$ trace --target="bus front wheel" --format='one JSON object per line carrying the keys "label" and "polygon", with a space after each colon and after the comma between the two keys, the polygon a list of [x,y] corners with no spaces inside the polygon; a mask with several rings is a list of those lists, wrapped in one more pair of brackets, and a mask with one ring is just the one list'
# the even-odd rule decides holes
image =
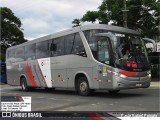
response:
{"label": "bus front wheel", "polygon": [[21,87],[23,91],[28,91],[29,90],[29,86],[28,88],[26,78],[22,77],[24,78],[21,78]]}
{"label": "bus front wheel", "polygon": [[86,96],[90,95],[91,91],[89,87],[88,81],[86,77],[80,77],[78,81],[78,91],[79,95]]}

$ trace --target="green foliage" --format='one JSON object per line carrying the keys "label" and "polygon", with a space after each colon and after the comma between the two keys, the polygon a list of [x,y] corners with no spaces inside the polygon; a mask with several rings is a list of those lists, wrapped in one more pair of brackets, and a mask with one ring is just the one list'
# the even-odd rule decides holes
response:
{"label": "green foliage", "polygon": [[94,23],[99,16],[99,13],[96,11],[87,11],[85,15],[83,15],[82,19],[80,20],[84,22],[85,21],[91,22]]}
{"label": "green foliage", "polygon": [[0,53],[0,60],[4,62],[5,60],[5,54]]}
{"label": "green foliage", "polygon": [[81,23],[80,19],[75,19],[72,21],[73,27],[76,27],[82,25],[79,23]]}
{"label": "green foliage", "polygon": [[103,0],[102,4],[98,7],[100,13],[102,14],[100,20],[99,18],[100,23],[107,24],[109,24],[107,23],[111,21],[109,20],[112,20],[114,25],[119,25],[120,27],[123,23],[123,15],[122,11],[123,7],[123,0]]}
{"label": "green foliage", "polygon": [[[128,29],[129,28],[140,31],[141,32],[143,36],[151,38],[153,38],[153,36],[157,36],[159,34],[158,29],[160,17],[160,2],[157,1],[159,0],[126,0],[127,11],[128,9],[127,16]],[[87,11],[81,19],[84,23],[86,21],[94,23],[96,19],[100,21],[98,22],[101,24],[107,24],[111,21],[113,25],[122,26],[123,26],[123,14],[122,10],[124,9],[123,5],[123,1],[125,0],[103,0],[102,4],[98,7],[98,11]]]}
{"label": "green foliage", "polygon": [[22,26],[20,19],[15,16],[14,14],[9,8],[5,7],[0,7],[1,21],[1,40],[0,44],[1,48],[1,59],[2,61],[6,60],[4,58],[6,50],[8,47],[16,45],[22,43],[27,41],[25,39],[24,41],[23,31],[22,33],[21,24]]}

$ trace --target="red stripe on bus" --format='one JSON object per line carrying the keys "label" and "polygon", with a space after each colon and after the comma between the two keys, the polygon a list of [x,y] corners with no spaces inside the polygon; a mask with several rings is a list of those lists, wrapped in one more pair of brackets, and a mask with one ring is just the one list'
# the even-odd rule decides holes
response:
{"label": "red stripe on bus", "polygon": [[47,87],[48,87],[46,81],[44,77],[41,69],[39,64],[38,62],[38,66],[40,70],[40,74],[41,73],[43,80],[44,78],[44,82],[46,86]]}
{"label": "red stripe on bus", "polygon": [[30,79],[31,83],[33,87],[36,87],[36,83],[33,76],[32,72],[28,63],[26,65],[28,75]]}
{"label": "red stripe on bus", "polygon": [[89,113],[88,115],[96,120],[103,120],[103,119],[99,117],[92,113]]}
{"label": "red stripe on bus", "polygon": [[124,71],[120,71],[119,74],[122,74],[128,76],[128,75],[131,76],[131,75],[135,76],[137,72]]}

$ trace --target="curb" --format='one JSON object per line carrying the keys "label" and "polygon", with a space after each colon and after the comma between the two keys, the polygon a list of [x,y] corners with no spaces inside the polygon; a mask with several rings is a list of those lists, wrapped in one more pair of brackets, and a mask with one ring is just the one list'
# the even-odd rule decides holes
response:
{"label": "curb", "polygon": [[160,81],[151,81],[150,87],[155,87],[153,88],[157,87],[155,88],[160,88]]}

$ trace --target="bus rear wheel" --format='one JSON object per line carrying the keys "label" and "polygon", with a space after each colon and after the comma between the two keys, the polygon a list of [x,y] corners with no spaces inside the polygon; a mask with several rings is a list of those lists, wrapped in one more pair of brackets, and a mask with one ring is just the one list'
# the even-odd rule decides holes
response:
{"label": "bus rear wheel", "polygon": [[79,95],[86,96],[90,95],[91,91],[89,87],[88,81],[86,77],[80,77],[78,81],[78,91]]}
{"label": "bus rear wheel", "polygon": [[109,90],[109,93],[113,94],[117,94],[120,90]]}
{"label": "bus rear wheel", "polygon": [[45,90],[50,91],[54,91],[56,89],[54,88],[50,88],[46,87]]}
{"label": "bus rear wheel", "polygon": [[24,78],[21,78],[21,85],[22,91],[28,91],[29,90],[29,86],[28,88],[26,78],[22,77]]}

